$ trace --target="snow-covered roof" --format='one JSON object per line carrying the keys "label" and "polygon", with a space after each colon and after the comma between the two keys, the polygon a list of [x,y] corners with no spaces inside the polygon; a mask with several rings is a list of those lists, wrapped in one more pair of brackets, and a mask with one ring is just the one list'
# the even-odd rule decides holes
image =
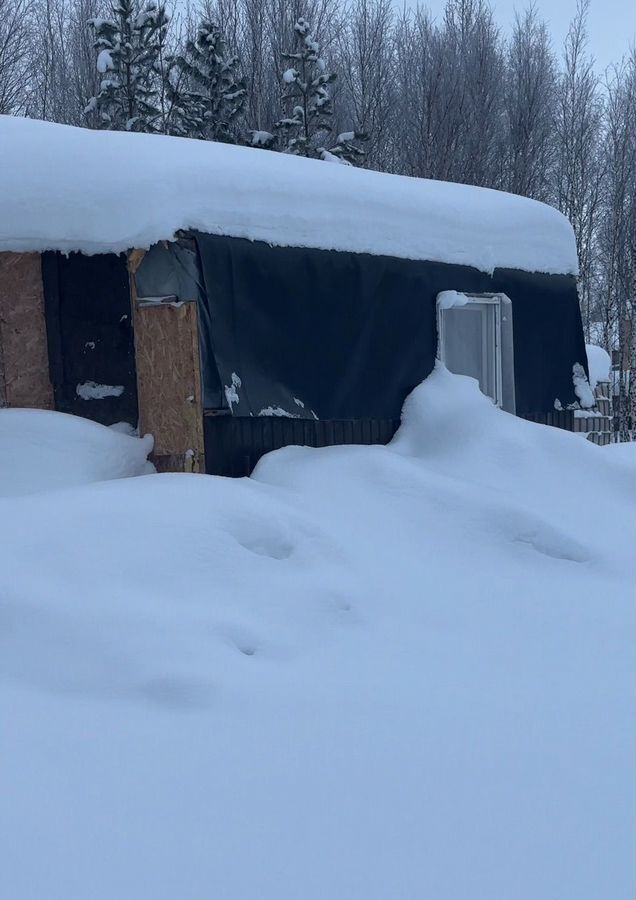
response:
{"label": "snow-covered roof", "polygon": [[533,200],[483,188],[385,174],[254,149],[171,137],[90,130],[0,115],[0,250],[34,251],[51,249],[95,253],[146,248],[183,228],[262,241],[277,245],[320,248],[467,265],[489,272],[498,267],[563,274],[577,273],[575,239],[569,222],[559,211]]}

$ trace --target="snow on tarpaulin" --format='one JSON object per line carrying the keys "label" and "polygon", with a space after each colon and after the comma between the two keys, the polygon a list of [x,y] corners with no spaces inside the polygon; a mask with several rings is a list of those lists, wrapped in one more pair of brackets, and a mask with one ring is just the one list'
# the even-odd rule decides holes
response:
{"label": "snow on tarpaulin", "polygon": [[466,265],[490,273],[495,267],[573,275],[578,270],[573,230],[563,214],[539,202],[488,189],[385,174],[249,148],[172,137],[90,130],[0,115],[0,250],[27,251],[56,250],[95,253],[145,248],[184,229],[263,241],[277,245],[328,249]]}
{"label": "snow on tarpaulin", "polygon": [[401,430],[389,447],[286,448],[263,458],[251,480],[165,474],[79,487],[60,493],[0,500],[0,521],[6,523],[0,546],[0,714],[5,717],[0,772],[3,891],[9,900],[211,900],[602,900],[632,900],[634,823],[633,606],[636,444],[614,454],[562,431],[524,421],[497,410],[470,379],[451,376],[440,366],[407,400]]}

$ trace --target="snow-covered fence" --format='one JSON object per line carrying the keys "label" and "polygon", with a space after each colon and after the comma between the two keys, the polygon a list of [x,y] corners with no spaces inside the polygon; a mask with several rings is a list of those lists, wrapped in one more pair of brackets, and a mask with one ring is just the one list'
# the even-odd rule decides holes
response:
{"label": "snow-covered fence", "polygon": [[595,401],[594,406],[588,410],[575,410],[574,415],[573,431],[587,435],[587,439],[599,445],[605,446],[612,442],[614,435],[613,409],[611,383],[611,360],[604,348],[587,343],[586,349],[591,387],[594,393]]}
{"label": "snow-covered fence", "polygon": [[586,434],[587,439],[599,445],[605,446],[612,442],[614,432],[613,421],[613,412],[610,385],[609,381],[597,383],[595,390],[595,407],[591,410],[575,410],[574,415],[574,422],[573,431]]}
{"label": "snow-covered fence", "polygon": [[573,418],[573,410],[556,410],[549,413],[525,414],[522,417],[530,421],[570,431],[574,431]]}

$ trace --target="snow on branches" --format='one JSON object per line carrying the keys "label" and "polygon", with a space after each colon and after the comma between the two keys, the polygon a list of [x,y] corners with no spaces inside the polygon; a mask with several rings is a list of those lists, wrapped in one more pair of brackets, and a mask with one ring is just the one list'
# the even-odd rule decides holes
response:
{"label": "snow on branches", "polygon": [[181,135],[232,143],[237,143],[238,133],[235,124],[245,102],[246,92],[245,82],[238,74],[239,59],[236,55],[228,54],[222,30],[218,25],[205,19],[199,26],[195,40],[188,41],[184,53],[173,57],[173,71],[168,82],[168,93],[175,109],[173,133]]}
{"label": "snow on branches", "polygon": [[336,81],[336,75],[327,71],[325,60],[321,57],[319,44],[315,39],[308,21],[301,17],[294,26],[295,46],[291,51],[283,54],[283,58],[290,64],[282,76],[284,87],[283,102],[288,112],[274,126],[275,135],[271,135],[266,146],[274,146],[277,137],[284,152],[348,164],[361,160],[365,153],[354,143],[365,138],[362,133],[347,132],[339,136],[334,146],[328,149],[323,145],[331,130],[330,119],[333,115],[333,105],[328,86]]}
{"label": "snow on branches", "polygon": [[163,4],[151,2],[141,6],[137,0],[118,0],[111,10],[112,18],[99,17],[89,20],[94,32],[94,46],[97,51],[96,69],[101,78],[98,91],[85,108],[85,114],[95,113],[100,127],[118,130],[149,132],[162,130],[162,58],[165,48],[169,19]]}

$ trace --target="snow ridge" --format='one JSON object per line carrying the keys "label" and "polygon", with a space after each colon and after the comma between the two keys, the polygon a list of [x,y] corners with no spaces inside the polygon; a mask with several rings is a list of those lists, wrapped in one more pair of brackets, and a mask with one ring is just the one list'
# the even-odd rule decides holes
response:
{"label": "snow ridge", "polygon": [[266,151],[174,137],[84,129],[0,115],[0,251],[81,251],[87,253],[117,252],[148,247],[160,240],[169,239],[181,228],[283,245],[355,252],[466,265],[489,273],[497,267],[575,275],[578,263],[573,232],[568,220],[558,211],[539,202],[488,189],[385,174]]}

